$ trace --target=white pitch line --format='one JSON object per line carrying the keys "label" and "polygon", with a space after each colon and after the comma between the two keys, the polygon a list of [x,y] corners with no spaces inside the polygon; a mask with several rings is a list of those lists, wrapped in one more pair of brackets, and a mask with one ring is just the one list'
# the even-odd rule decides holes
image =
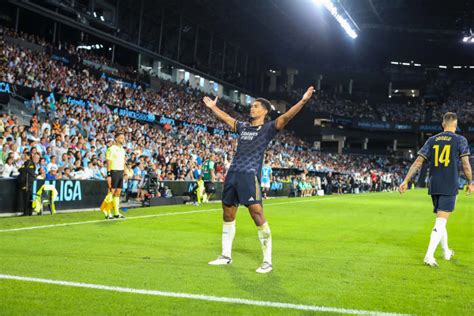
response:
{"label": "white pitch line", "polygon": [[[78,225],[88,224],[95,223],[106,223],[117,222],[113,220],[113,221],[101,219],[102,220],[94,220],[86,221],[55,224],[36,226],[25,227],[6,229],[0,230],[0,233],[30,230],[51,228]],[[189,211],[181,212],[172,212],[156,214],[128,217],[124,220],[126,221],[136,219],[152,218],[157,217],[167,216],[184,215],[198,213],[202,213],[211,212],[215,211],[222,210],[222,208],[212,208],[214,209],[198,210]],[[273,203],[265,205],[263,207],[269,207],[275,205],[293,204],[300,203],[304,203],[321,201],[336,200],[353,197],[357,195],[350,195],[352,196],[347,196],[335,198],[322,198],[311,200],[296,201]]]}
{"label": "white pitch line", "polygon": [[[117,222],[113,220],[107,220],[101,219],[103,220],[94,220],[78,222],[63,223],[59,224],[54,224],[38,226],[23,227],[17,228],[8,229],[0,230],[0,233],[7,232],[19,231],[28,230],[42,229],[49,228],[66,226],[79,225],[95,223],[106,223]],[[125,220],[141,219],[146,218],[165,216],[182,215],[197,213],[211,212],[214,211],[219,210],[222,208],[217,209],[197,210],[182,212],[172,212],[157,214],[145,215],[141,216],[127,217]],[[123,219],[118,221],[124,221]]]}
{"label": "white pitch line", "polygon": [[372,315],[395,316],[406,315],[397,313],[376,311],[361,310],[309,305],[296,304],[270,301],[262,301],[246,299],[227,297],[213,296],[201,294],[196,294],[175,292],[171,292],[156,290],[139,289],[95,284],[46,279],[0,274],[0,279],[23,281],[65,286],[100,290],[147,295],[176,298],[198,300],[204,301],[226,303],[247,305],[306,311],[327,312],[355,315]]}

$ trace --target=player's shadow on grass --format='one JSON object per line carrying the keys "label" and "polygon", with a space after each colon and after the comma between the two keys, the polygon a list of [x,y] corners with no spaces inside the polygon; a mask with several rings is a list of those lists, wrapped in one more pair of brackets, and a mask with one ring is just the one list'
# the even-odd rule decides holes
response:
{"label": "player's shadow on grass", "polygon": [[[226,270],[232,279],[233,284],[238,288],[252,295],[251,298],[258,300],[285,301],[288,302],[299,302],[298,298],[289,294],[281,284],[281,280],[278,271],[273,271],[267,274],[259,274],[255,272],[256,269],[260,263],[261,252],[256,250],[252,250],[241,248],[235,248],[233,251],[233,257],[240,261],[252,262],[252,264],[247,265],[248,273],[241,273],[243,272],[241,268],[236,268],[233,262],[231,269]],[[259,294],[264,292],[265,296],[255,296]]]}

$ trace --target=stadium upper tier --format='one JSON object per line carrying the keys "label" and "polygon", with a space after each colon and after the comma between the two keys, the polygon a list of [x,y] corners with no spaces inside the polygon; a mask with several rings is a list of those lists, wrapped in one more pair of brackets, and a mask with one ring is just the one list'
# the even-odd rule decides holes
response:
{"label": "stadium upper tier", "polygon": [[[308,104],[314,112],[326,113],[340,116],[381,121],[410,122],[420,123],[441,122],[443,114],[449,111],[457,113],[461,123],[470,123],[474,121],[474,85],[472,81],[466,80],[459,80],[453,81],[446,79],[439,79],[427,85],[426,91],[437,96],[438,101],[428,100],[426,101],[421,98],[414,98],[408,101],[402,102],[398,101],[385,102],[377,104],[371,104],[367,101],[358,103],[344,98],[337,94],[332,94],[321,90],[317,92],[313,100]],[[304,89],[296,89],[291,92],[291,97],[295,100],[303,93]]]}
{"label": "stadium upper tier", "polygon": [[[105,81],[98,79],[88,73],[74,68],[60,61],[52,61],[52,54],[35,52],[10,44],[6,44],[11,52],[7,58],[10,63],[15,59],[22,59],[22,63],[16,63],[16,67],[3,74],[9,82],[75,96],[82,98],[93,98],[98,102],[124,106],[130,109],[167,115],[178,112],[181,118],[192,123],[203,124],[223,128],[222,124],[215,121],[211,113],[202,113],[198,116],[193,115],[201,110],[201,92],[188,86],[183,96],[176,102],[169,104],[166,99],[174,98],[174,94],[182,92],[165,87],[160,91],[153,91],[141,85],[137,90],[121,86],[112,86]],[[462,123],[474,122],[474,86],[471,80],[453,80],[441,77],[427,84],[424,90],[427,94],[438,96],[437,101],[424,101],[422,97],[403,102],[391,101],[374,104],[367,102],[356,102],[345,98],[338,94],[320,90],[316,94],[308,106],[315,111],[341,116],[382,121],[417,122],[439,122],[443,113],[453,111],[457,113]],[[45,47],[50,51],[61,49],[80,61],[86,59],[101,65],[111,66],[108,60],[92,51],[80,50],[71,45],[56,47],[39,37],[22,33],[17,33],[7,28],[3,31],[9,37],[22,39]],[[114,65],[120,71],[116,74],[122,78],[133,82],[144,78],[144,76],[130,68]],[[244,119],[242,114],[234,110],[237,107],[233,103],[222,101],[221,105],[230,115]],[[303,95],[304,89],[294,89],[289,96],[296,102]],[[182,108],[185,102],[187,111]]]}

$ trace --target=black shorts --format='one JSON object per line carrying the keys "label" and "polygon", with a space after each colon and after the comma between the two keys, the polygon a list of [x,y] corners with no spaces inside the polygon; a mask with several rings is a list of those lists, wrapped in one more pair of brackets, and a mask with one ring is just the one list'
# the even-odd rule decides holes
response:
{"label": "black shorts", "polygon": [[111,175],[111,188],[114,189],[121,189],[123,188],[124,172],[123,170],[112,170],[110,171]]}
{"label": "black shorts", "polygon": [[208,193],[216,193],[216,189],[214,183],[211,181],[205,181],[204,186],[205,184],[205,192]]}
{"label": "black shorts", "polygon": [[227,174],[224,185],[223,192],[222,202],[226,205],[237,205],[242,204],[246,206],[254,204],[261,204],[262,202],[261,186],[258,179],[254,173],[232,172]]}
{"label": "black shorts", "polygon": [[433,212],[436,214],[438,210],[441,211],[451,212],[454,211],[457,197],[457,195],[431,195],[433,204]]}

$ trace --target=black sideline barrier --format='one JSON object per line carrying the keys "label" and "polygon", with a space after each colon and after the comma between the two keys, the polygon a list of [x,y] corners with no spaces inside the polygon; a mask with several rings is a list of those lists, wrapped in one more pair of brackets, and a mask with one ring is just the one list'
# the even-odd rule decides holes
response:
{"label": "black sideline barrier", "polygon": [[164,198],[154,197],[150,199],[149,204],[149,206],[159,206],[172,205],[176,205],[183,204],[190,201],[190,198],[186,196],[176,196],[178,197]]}
{"label": "black sideline barrier", "polygon": [[[107,193],[107,185],[105,180],[57,180],[51,181],[39,180],[35,180],[33,187],[33,192],[37,192],[44,183],[54,185],[58,193],[55,205],[57,210],[83,209],[98,208]],[[0,213],[17,213],[17,206],[18,192],[16,179],[0,179]],[[172,192],[174,196],[182,196],[189,195],[193,190],[196,182],[188,181],[162,181],[163,185],[169,188]],[[277,197],[289,196],[290,192],[290,183],[272,182],[271,187],[270,196]],[[212,197],[213,200],[220,200],[222,197],[223,182],[215,182],[216,193]],[[169,200],[182,203],[182,199],[178,200]]]}
{"label": "black sideline barrier", "polygon": [[[160,184],[163,183],[164,186],[168,187],[172,192],[174,196],[189,196],[195,186],[196,182],[190,181],[161,181]],[[272,182],[269,196],[274,197],[287,197],[290,195],[291,187],[290,183],[276,182]],[[222,200],[223,182],[215,182],[214,184],[216,191],[211,198],[213,200]]]}
{"label": "black sideline barrier", "polygon": [[0,179],[0,213],[5,213],[16,212],[17,204],[17,181],[9,179]]}
{"label": "black sideline barrier", "polygon": [[[35,180],[32,189],[33,193],[37,192],[44,183],[54,185],[58,193],[55,204],[57,210],[77,209],[98,208],[107,193],[107,186],[106,181],[90,180],[57,180],[53,181]],[[0,213],[12,213],[17,212],[17,206],[18,192],[16,179],[0,179]]]}

